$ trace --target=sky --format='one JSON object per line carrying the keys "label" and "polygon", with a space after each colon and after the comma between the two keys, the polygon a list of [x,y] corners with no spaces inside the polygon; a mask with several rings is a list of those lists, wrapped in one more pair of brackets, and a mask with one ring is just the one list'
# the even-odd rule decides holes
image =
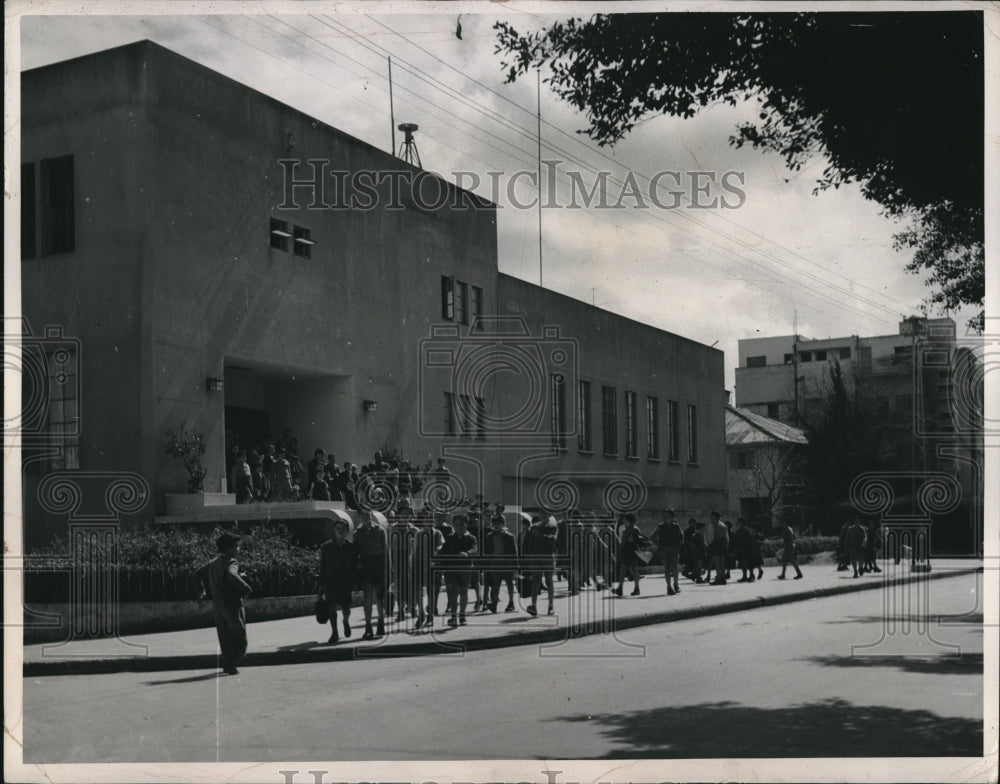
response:
{"label": "sky", "polygon": [[[853,185],[817,194],[812,193],[826,162],[820,155],[796,173],[788,170],[779,156],[729,145],[737,123],[753,117],[754,105],[710,106],[691,119],[651,116],[613,147],[601,148],[580,133],[587,119],[547,89],[543,69],[540,95],[533,76],[506,85],[492,24],[509,20],[522,34],[571,15],[547,16],[530,7],[510,3],[475,6],[451,4],[441,13],[390,13],[326,12],[328,8],[300,7],[313,13],[269,13],[269,3],[253,15],[212,15],[195,3],[193,15],[53,15],[21,17],[21,66],[24,70],[143,39],[156,42],[384,150],[392,148],[387,57],[392,57],[394,121],[418,123],[416,139],[423,167],[454,181],[456,171],[483,181],[476,193],[491,199],[497,194],[499,271],[538,284],[564,294],[725,351],[726,389],[733,389],[739,339],[798,333],[811,338],[895,334],[899,319],[922,311],[929,291],[921,277],[903,271],[913,252],[894,252],[891,237],[905,225],[889,219]],[[626,183],[635,182],[642,196],[624,196],[621,209],[569,208],[573,178],[589,190],[606,171],[608,202],[617,202]],[[537,197],[536,187],[516,172],[537,170],[537,106],[541,115],[541,157],[555,173],[556,191],[542,184],[544,209],[516,207]],[[677,183],[670,174],[660,178],[659,206],[649,198],[649,179],[666,170],[681,173],[682,206],[669,210]],[[708,195],[692,193],[693,171],[701,183],[712,182]],[[962,332],[972,310],[951,313]],[[689,201],[709,202],[721,196],[715,208],[693,209]],[[539,260],[539,219],[541,223],[541,272]],[[730,189],[719,190],[724,174]]]}

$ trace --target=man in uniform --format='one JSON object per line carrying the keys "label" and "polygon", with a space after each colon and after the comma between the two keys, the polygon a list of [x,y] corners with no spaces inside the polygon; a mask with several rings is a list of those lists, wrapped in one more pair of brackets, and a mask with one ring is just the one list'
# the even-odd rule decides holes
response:
{"label": "man in uniform", "polygon": [[213,601],[213,612],[220,646],[223,669],[230,676],[238,673],[237,666],[245,655],[247,648],[247,635],[243,599],[252,592],[251,586],[240,575],[236,558],[241,537],[224,531],[218,538],[216,544],[220,554],[195,572],[195,578],[203,586],[199,602],[210,596]]}

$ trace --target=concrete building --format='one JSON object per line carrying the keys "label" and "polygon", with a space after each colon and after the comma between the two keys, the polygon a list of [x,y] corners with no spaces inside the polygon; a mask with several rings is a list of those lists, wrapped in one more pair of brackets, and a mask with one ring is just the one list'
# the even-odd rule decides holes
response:
{"label": "concrete building", "polygon": [[[931,514],[918,508],[927,497],[919,495],[918,482],[939,474],[954,477],[958,485],[941,491],[946,496],[960,495],[960,505],[938,515],[951,515],[953,530],[946,536],[965,552],[978,546],[982,517],[982,366],[978,341],[959,339],[952,319],[912,317],[901,320],[897,334],[866,337],[856,335],[815,340],[798,335],[739,340],[739,365],[735,373],[735,402],[740,409],[802,428],[818,418],[830,392],[834,364],[839,364],[845,384],[869,410],[878,444],[880,470],[894,473],[902,485],[893,492],[901,508],[909,508],[909,515]],[[959,537],[955,526],[968,530]]]}
{"label": "concrete building", "polygon": [[832,388],[831,375],[834,364],[839,364],[848,389],[857,390],[873,405],[881,423],[887,426],[883,457],[892,468],[908,468],[925,465],[914,450],[920,448],[911,434],[930,424],[936,429],[948,427],[952,412],[947,368],[925,368],[913,359],[929,350],[946,353],[952,358],[956,347],[954,322],[950,318],[929,319],[912,317],[900,322],[898,334],[869,337],[850,336],[815,340],[799,335],[739,340],[739,366],[736,370],[735,398],[737,407],[792,425],[804,425],[819,414]]}
{"label": "concrete building", "polygon": [[[133,472],[147,479],[151,505],[123,521],[139,525],[166,511],[164,495],[185,490],[186,474],[165,452],[167,430],[203,433],[207,494],[225,492],[227,436],[249,446],[289,428],[299,439],[303,463],[318,445],[360,464],[381,448],[396,449],[417,466],[444,454],[458,492],[533,508],[577,505],[585,509],[676,507],[699,511],[726,504],[722,352],[498,273],[495,206],[332,127],[147,41],[32,70],[22,75],[22,303],[43,367],[37,389],[24,387],[37,412],[38,449],[25,457],[25,526],[28,545],[64,532],[66,520],[38,506],[38,484],[51,472]],[[223,495],[220,519],[236,514]]]}

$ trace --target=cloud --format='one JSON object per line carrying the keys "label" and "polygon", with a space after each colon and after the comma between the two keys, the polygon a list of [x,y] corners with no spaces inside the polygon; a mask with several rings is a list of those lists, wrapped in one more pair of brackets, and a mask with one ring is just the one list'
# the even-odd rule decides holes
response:
{"label": "cloud", "polygon": [[[738,122],[753,117],[753,104],[710,107],[688,120],[659,116],[642,123],[614,148],[599,148],[577,133],[587,119],[542,86],[542,157],[561,159],[556,196],[566,198],[572,171],[588,184],[606,170],[613,199],[629,175],[643,188],[659,171],[678,171],[688,186],[691,172],[738,173],[745,200],[737,210],[646,209],[604,210],[543,209],[542,240],[546,286],[586,301],[596,301],[623,314],[724,349],[730,386],[738,339],[749,335],[789,334],[796,311],[801,331],[819,335],[894,333],[897,317],[916,310],[927,292],[921,279],[903,272],[909,256],[892,250],[892,234],[899,229],[853,186],[813,195],[822,159],[792,174],[777,155],[733,147],[728,141]],[[454,37],[457,14],[270,16],[39,16],[22,18],[22,67],[29,68],[147,37],[382,149],[391,147],[387,54],[393,57],[395,122],[418,122],[417,140],[424,166],[452,180],[454,171],[475,171],[482,177],[481,196],[492,197],[487,171],[502,172],[504,184],[515,172],[534,170],[537,153],[535,80],[529,77],[507,85],[494,47],[493,22],[503,13],[523,30],[543,27],[549,18],[491,9],[486,14],[462,14],[463,40]],[[498,229],[500,270],[535,282],[538,278],[538,212],[510,208],[505,190],[501,191]],[[523,183],[512,191],[520,198],[534,197],[536,188]]]}

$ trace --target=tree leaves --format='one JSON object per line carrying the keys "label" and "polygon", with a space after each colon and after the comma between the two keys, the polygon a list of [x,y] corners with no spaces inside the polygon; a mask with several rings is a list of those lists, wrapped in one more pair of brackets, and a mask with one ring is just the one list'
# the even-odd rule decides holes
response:
{"label": "tree leaves", "polygon": [[911,217],[914,226],[897,237],[897,249],[913,248],[916,252],[909,271],[931,270],[929,281],[939,289],[929,299],[945,307],[982,303],[983,255],[983,16],[981,12],[921,12],[898,13],[622,14],[560,21],[541,31],[521,36],[508,22],[497,22],[497,48],[508,83],[544,64],[551,70],[545,83],[559,96],[585,113],[590,126],[583,131],[600,146],[613,145],[647,117],[662,113],[689,119],[700,109],[717,102],[759,101],[757,120],[740,124],[728,141],[735,146],[777,152],[794,172],[821,154],[830,162],[817,182],[815,192],[857,182],[865,197],[880,204],[891,217]]}

